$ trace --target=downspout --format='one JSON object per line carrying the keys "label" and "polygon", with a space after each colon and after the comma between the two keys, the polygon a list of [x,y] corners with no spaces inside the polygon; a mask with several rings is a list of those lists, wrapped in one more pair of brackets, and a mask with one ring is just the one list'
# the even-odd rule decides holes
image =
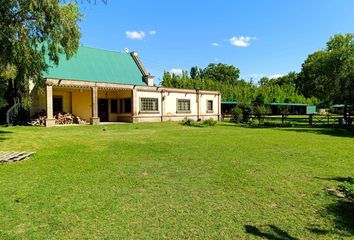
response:
{"label": "downspout", "polygon": [[199,93],[199,89],[196,89],[196,97],[197,111],[197,121],[199,121],[200,115],[200,104]]}
{"label": "downspout", "polygon": [[218,98],[218,120],[221,121],[222,120],[221,105],[221,94],[219,91]]}
{"label": "downspout", "polygon": [[165,121],[164,120],[164,99],[165,99],[164,95],[164,91],[162,89],[161,94],[161,122]]}

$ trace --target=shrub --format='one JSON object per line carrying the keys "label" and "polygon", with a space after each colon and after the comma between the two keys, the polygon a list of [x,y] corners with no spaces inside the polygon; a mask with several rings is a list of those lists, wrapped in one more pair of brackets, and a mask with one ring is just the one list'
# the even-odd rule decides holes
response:
{"label": "shrub", "polygon": [[194,120],[189,118],[184,118],[186,119],[182,120],[182,125],[191,126],[195,125],[195,121]]}
{"label": "shrub", "polygon": [[232,117],[231,120],[232,122],[239,123],[243,121],[243,111],[240,107],[236,107],[232,109],[231,112]]}
{"label": "shrub", "polygon": [[253,109],[253,114],[258,118],[259,124],[261,124],[262,118],[262,116],[270,113],[270,108],[264,105],[255,105]]}
{"label": "shrub", "polygon": [[354,179],[349,179],[351,180],[347,181],[340,186],[342,191],[344,192],[347,197],[348,198],[354,200]]}
{"label": "shrub", "polygon": [[192,119],[187,118],[182,121],[182,125],[188,126],[199,127],[215,126],[217,123],[218,122],[212,119],[209,119],[202,122],[197,122]]}
{"label": "shrub", "polygon": [[293,125],[289,122],[280,123],[272,122],[264,122],[264,126],[267,127],[293,127]]}
{"label": "shrub", "polygon": [[217,123],[218,122],[212,119],[207,119],[209,120],[205,120],[203,123],[204,126],[215,126]]}
{"label": "shrub", "polygon": [[252,113],[252,107],[251,105],[247,103],[242,103],[244,104],[240,104],[239,106],[242,110],[243,117],[242,120],[243,123],[246,123],[250,121],[250,117]]}

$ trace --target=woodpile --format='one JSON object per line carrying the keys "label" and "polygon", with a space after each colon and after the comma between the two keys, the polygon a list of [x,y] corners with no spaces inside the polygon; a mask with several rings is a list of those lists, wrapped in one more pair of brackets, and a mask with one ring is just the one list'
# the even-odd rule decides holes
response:
{"label": "woodpile", "polygon": [[39,112],[34,114],[30,123],[29,124],[33,126],[45,126],[46,115],[46,111],[44,110],[43,110]]}
{"label": "woodpile", "polygon": [[[73,114],[64,112],[56,112],[58,113],[54,113],[54,118],[56,119],[55,124],[58,125],[78,124],[86,124],[87,122],[79,117]],[[30,125],[35,126],[45,126],[45,121],[47,117],[46,118],[46,113],[43,109],[41,112],[36,113],[33,117],[31,123],[30,121]]]}
{"label": "woodpile", "polygon": [[70,113],[63,112],[59,112],[55,114],[54,117],[56,119],[55,123],[58,125],[75,124],[85,124],[86,122],[85,120],[79,119],[81,118],[77,116]]}

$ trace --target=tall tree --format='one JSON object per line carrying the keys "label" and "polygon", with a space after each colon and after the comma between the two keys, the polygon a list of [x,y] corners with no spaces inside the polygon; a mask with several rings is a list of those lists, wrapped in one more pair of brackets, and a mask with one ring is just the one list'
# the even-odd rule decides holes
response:
{"label": "tall tree", "polygon": [[230,83],[235,83],[238,79],[240,75],[240,70],[234,66],[220,63],[218,64],[212,64],[214,63],[210,64],[204,69],[203,73],[203,77],[209,79],[210,79],[221,82]]}
{"label": "tall tree", "polygon": [[29,84],[29,79],[33,80],[38,86],[43,86],[42,74],[48,67],[48,63],[47,59],[55,64],[59,64],[59,55],[64,53],[68,59],[75,54],[79,45],[79,40],[81,36],[78,23],[82,16],[77,5],[72,3],[61,5],[59,0],[0,0],[0,89],[1,87],[0,96],[4,95],[5,89],[11,105],[11,99],[19,98],[24,105],[30,105],[28,94]]}
{"label": "tall tree", "polygon": [[[213,90],[220,91],[224,100],[236,101],[247,105],[248,106],[255,103],[259,105],[264,105],[264,103],[275,102],[290,102],[316,104],[318,99],[312,98],[306,98],[297,92],[294,85],[289,83],[279,84],[276,82],[269,83],[270,79],[263,79],[268,81],[267,83],[261,84],[258,87],[251,83],[243,80],[232,81],[231,83],[207,78],[203,74],[199,74],[197,78],[189,77],[187,72],[184,70],[182,75],[176,75],[165,71],[163,77],[161,84],[165,87],[184,88],[207,90]],[[195,67],[196,70],[199,69],[199,73],[201,68]]]}
{"label": "tall tree", "polygon": [[196,66],[194,67],[192,67],[190,71],[190,75],[192,79],[197,79],[201,77],[200,75],[200,71],[198,67]]}
{"label": "tall tree", "polygon": [[354,34],[349,33],[344,35],[340,34],[333,36],[327,43],[327,47],[323,50],[318,51],[310,55],[303,64],[301,72],[296,84],[299,90],[307,97],[311,97],[313,96],[318,98],[327,105],[329,105],[333,102],[349,104],[354,104]]}

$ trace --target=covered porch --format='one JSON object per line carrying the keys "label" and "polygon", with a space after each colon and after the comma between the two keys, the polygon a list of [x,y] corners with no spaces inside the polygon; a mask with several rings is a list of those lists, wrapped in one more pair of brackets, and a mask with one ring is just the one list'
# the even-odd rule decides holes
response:
{"label": "covered porch", "polygon": [[134,86],[130,85],[103,83],[84,82],[78,81],[56,80],[47,80],[45,100],[46,114],[47,112],[46,126],[49,127],[54,126],[56,122],[55,115],[57,113],[63,112],[70,113],[93,125],[98,124],[101,122],[132,122],[133,110],[133,105]]}

